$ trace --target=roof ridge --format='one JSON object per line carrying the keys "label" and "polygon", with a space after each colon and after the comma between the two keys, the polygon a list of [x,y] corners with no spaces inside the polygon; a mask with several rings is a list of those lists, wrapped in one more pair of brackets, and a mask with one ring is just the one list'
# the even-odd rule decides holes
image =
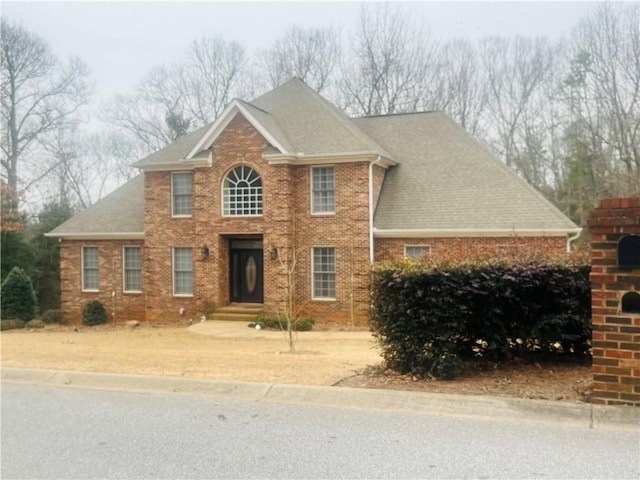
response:
{"label": "roof ridge", "polygon": [[252,102],[246,101],[245,100],[238,98],[233,99],[236,100],[244,104],[271,116],[273,117],[273,114],[255,105]]}
{"label": "roof ridge", "polygon": [[353,120],[372,118],[381,118],[400,116],[416,115],[425,114],[430,114],[439,113],[446,114],[445,110],[427,110],[423,111],[407,112],[402,112],[386,114],[366,115],[350,117]]}

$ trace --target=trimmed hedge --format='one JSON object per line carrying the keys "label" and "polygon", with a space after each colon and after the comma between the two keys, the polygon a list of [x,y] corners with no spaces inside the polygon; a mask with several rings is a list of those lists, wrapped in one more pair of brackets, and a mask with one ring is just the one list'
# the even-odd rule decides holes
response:
{"label": "trimmed hedge", "polygon": [[372,290],[372,326],[388,367],[404,373],[412,372],[446,378],[454,376],[462,362],[474,359],[505,360],[514,356],[523,357],[534,352],[561,352],[581,355],[588,351],[591,334],[591,303],[589,277],[590,266],[586,264],[554,263],[533,260],[510,263],[492,260],[480,263],[459,263],[444,267],[406,262],[399,264],[377,266],[373,269]]}

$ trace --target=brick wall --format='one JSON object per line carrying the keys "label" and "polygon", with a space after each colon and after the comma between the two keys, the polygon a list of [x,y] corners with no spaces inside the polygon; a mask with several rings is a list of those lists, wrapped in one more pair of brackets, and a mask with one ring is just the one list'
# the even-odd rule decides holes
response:
{"label": "brick wall", "polygon": [[593,376],[594,402],[604,404],[627,404],[640,406],[640,313],[626,313],[621,310],[621,300],[623,295],[630,291],[640,292],[640,268],[619,268],[617,259],[618,243],[623,236],[630,234],[640,234],[640,197],[608,199],[603,200],[599,208],[592,211],[589,220],[589,229],[592,241],[591,247],[592,267],[590,278],[592,287],[593,361]]}
{"label": "brick wall", "polygon": [[[61,287],[61,307],[67,321],[78,324],[82,321],[82,309],[85,303],[92,300],[98,300],[104,305],[110,320],[120,324],[130,320],[145,320],[145,295],[141,293],[124,293],[123,288],[122,276],[123,264],[123,246],[143,246],[142,240],[100,241],[65,240],[61,241],[61,263],[60,267]],[[82,292],[82,250],[84,246],[98,248],[99,287],[97,292]],[[143,291],[147,290],[143,279]],[[142,248],[143,259],[146,249]]]}
{"label": "brick wall", "polygon": [[441,238],[378,238],[374,239],[376,261],[401,259],[404,255],[404,245],[429,245],[431,249],[431,257],[435,260],[447,258],[469,258],[487,254],[500,254],[537,251],[542,252],[554,252],[561,253],[566,251],[566,237],[532,237],[513,236],[509,237],[479,237]]}

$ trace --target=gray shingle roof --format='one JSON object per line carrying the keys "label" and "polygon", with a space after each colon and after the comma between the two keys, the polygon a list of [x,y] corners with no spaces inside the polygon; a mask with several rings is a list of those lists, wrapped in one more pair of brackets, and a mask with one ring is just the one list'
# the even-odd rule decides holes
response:
{"label": "gray shingle roof", "polygon": [[49,236],[75,237],[103,235],[107,238],[111,235],[119,235],[128,234],[134,236],[142,236],[144,232],[144,175],[139,175],[93,205],[63,223],[47,234]]}
{"label": "gray shingle roof", "polygon": [[[299,80],[294,79],[249,103],[238,101],[272,137],[291,153],[322,154],[357,152],[374,152],[399,163],[387,171],[374,219],[375,228],[381,230],[529,230],[547,231],[576,230],[576,226],[549,202],[446,115],[438,112],[370,117],[350,119],[345,114]],[[84,236],[144,234],[144,181],[141,175],[103,199],[50,232],[51,236]],[[186,156],[210,129],[210,123],[134,164],[139,167],[177,163]]]}
{"label": "gray shingle roof", "polygon": [[468,229],[494,230],[499,229],[549,230],[578,228],[570,220],[515,173],[496,158],[483,146],[443,112],[422,113],[359,118],[354,120],[364,131],[376,139],[399,160],[399,165],[388,170],[375,214],[374,225],[376,229],[441,229],[445,230]]}
{"label": "gray shingle roof", "polygon": [[166,163],[175,163],[184,158],[209,127],[210,123],[180,138],[171,144],[153,153],[134,163],[132,166],[142,168],[149,165],[156,165]]}

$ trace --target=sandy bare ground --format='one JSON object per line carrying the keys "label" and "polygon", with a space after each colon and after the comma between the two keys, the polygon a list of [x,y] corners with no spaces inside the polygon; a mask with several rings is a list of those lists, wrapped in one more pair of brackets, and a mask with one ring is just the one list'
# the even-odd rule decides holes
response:
{"label": "sandy bare ground", "polygon": [[167,326],[157,327],[146,325],[131,329],[120,326],[78,327],[78,333],[71,327],[48,327],[43,330],[12,330],[1,333],[2,366],[101,372],[183,376],[215,379],[315,385],[327,385],[421,391],[426,392],[502,396],[567,401],[574,402],[589,401],[592,381],[590,367],[572,362],[545,364],[516,364],[496,365],[492,368],[468,372],[453,381],[424,380],[408,375],[399,375],[379,368],[382,360],[371,333],[367,331],[344,331],[333,329],[321,329],[297,334],[295,354],[289,354],[287,340],[283,332],[257,331],[240,322],[206,322],[189,326]]}
{"label": "sandy bare ground", "polygon": [[163,327],[141,326],[134,329],[107,327],[78,327],[78,333],[71,327],[48,327],[44,330],[13,330],[1,332],[2,366],[118,373],[153,374],[278,383],[318,385],[332,385],[382,360],[369,331],[323,331],[299,332],[295,343],[296,353],[288,354],[288,344],[284,332],[252,330],[243,323],[211,332],[195,333],[208,323],[190,326]]}

